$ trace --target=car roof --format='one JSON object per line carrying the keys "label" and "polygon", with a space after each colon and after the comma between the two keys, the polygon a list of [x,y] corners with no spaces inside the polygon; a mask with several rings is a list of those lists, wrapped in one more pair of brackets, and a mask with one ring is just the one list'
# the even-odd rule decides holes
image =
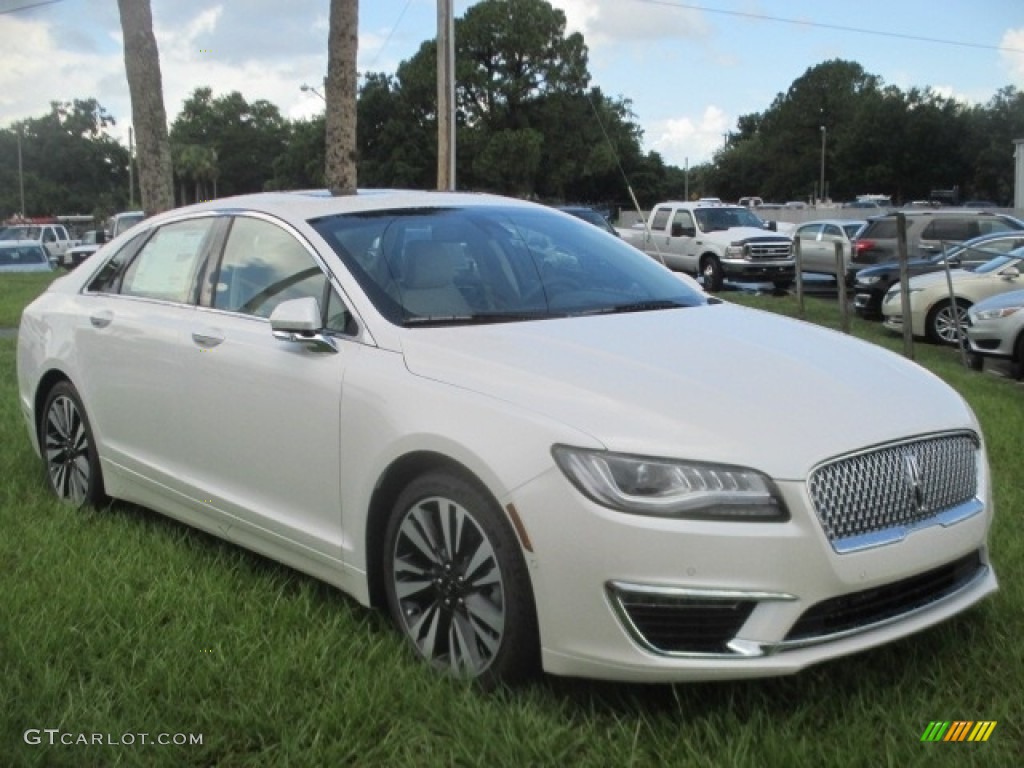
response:
{"label": "car roof", "polygon": [[326,190],[303,190],[305,191],[265,192],[218,199],[166,212],[146,221],[156,223],[184,212],[219,211],[257,211],[284,218],[305,220],[344,213],[390,209],[495,205],[531,207],[543,207],[536,204],[488,194],[432,191],[384,190],[361,190],[355,195],[332,195]]}

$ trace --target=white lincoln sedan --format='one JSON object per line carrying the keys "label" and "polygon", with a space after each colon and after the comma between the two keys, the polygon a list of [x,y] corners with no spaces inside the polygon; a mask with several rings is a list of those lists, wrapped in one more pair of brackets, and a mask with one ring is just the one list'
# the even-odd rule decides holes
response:
{"label": "white lincoln sedan", "polygon": [[656,682],[778,675],[904,637],[959,613],[997,589],[986,542],[993,512],[984,440],[969,406],[944,382],[896,355],[840,334],[711,299],[622,241],[566,214],[524,202],[483,195],[383,191],[336,198],[320,193],[275,193],[214,201],[147,219],[53,285],[24,311],[18,338],[18,381],[24,422],[54,492],[72,505],[95,504],[108,497],[136,502],[323,579],[368,605],[386,607],[414,650],[431,665],[488,686],[517,680],[537,669],[560,675]]}

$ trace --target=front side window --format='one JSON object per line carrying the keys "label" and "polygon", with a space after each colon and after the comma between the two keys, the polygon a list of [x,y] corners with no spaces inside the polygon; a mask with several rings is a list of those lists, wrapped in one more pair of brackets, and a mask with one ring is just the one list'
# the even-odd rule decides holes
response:
{"label": "front side window", "polygon": [[146,243],[124,272],[120,292],[124,295],[183,303],[191,303],[195,294],[197,278],[215,222],[214,218],[204,218],[171,223],[159,228]]}
{"label": "front side window", "polygon": [[812,241],[817,240],[821,230],[821,224],[813,224],[801,227],[798,231],[797,235],[800,240],[810,240]]}
{"label": "front side window", "polygon": [[325,305],[327,278],[319,265],[296,237],[275,224],[257,218],[237,217],[231,226],[213,293],[213,308],[267,318],[279,303],[291,299],[309,297],[316,298],[322,309]]}

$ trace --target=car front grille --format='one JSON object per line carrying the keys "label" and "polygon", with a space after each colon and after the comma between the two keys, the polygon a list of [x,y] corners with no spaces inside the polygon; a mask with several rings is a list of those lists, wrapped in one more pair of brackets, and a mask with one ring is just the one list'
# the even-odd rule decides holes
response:
{"label": "car front grille", "polygon": [[[978,493],[978,440],[972,433],[962,432],[942,435],[890,445],[833,460],[815,469],[811,474],[808,486],[817,517],[827,537],[837,551],[842,552],[885,543],[890,540],[902,538],[909,529],[927,524],[932,521],[948,523],[977,512],[981,504],[972,504]],[[946,519],[943,515],[954,514],[954,519]]]}
{"label": "car front grille", "polygon": [[974,552],[966,557],[927,572],[887,585],[841,596],[818,603],[804,612],[786,636],[785,642],[824,638],[830,635],[866,628],[923,608],[955,593],[972,581],[985,567],[978,552]]}
{"label": "car front grille", "polygon": [[757,604],[755,599],[706,597],[649,591],[638,591],[620,586],[609,587],[610,596],[617,612],[631,634],[643,645],[656,652],[666,654],[731,654],[728,644],[736,635]]}
{"label": "car front grille", "polygon": [[755,260],[770,260],[787,259],[791,258],[791,243],[787,240],[754,240],[747,242],[745,250],[748,258]]}

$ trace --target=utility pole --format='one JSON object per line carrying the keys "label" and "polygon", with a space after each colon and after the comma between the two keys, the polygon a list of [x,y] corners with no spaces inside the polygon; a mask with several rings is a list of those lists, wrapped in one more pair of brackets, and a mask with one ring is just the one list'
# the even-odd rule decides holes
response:
{"label": "utility pole", "polygon": [[129,176],[129,210],[134,210],[134,182],[133,159],[133,130],[132,126],[128,126],[129,158],[128,168]]}
{"label": "utility pole", "polygon": [[455,127],[454,28],[452,0],[437,0],[437,95],[438,152],[437,187],[439,191],[453,191],[455,187]]}
{"label": "utility pole", "polygon": [[25,217],[25,200],[23,174],[22,147],[21,139],[22,137],[22,126],[19,125],[17,131],[18,172],[20,195],[20,215],[23,220]]}

